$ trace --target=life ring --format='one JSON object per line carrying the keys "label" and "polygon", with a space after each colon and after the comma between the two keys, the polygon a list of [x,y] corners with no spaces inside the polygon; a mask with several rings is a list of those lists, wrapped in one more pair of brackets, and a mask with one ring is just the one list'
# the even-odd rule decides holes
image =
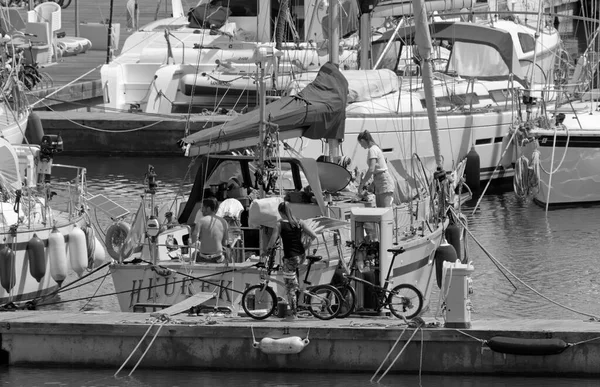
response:
{"label": "life ring", "polygon": [[110,256],[114,259],[119,259],[121,256],[121,250],[124,243],[126,239],[130,232],[130,225],[122,221],[120,221],[111,225],[106,232],[105,241],[106,250]]}

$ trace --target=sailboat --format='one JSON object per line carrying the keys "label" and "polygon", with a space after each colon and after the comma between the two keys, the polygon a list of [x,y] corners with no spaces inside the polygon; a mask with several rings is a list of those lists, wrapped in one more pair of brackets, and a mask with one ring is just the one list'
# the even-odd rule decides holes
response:
{"label": "sailboat", "polygon": [[62,139],[55,135],[46,135],[40,145],[15,145],[0,137],[0,307],[12,308],[19,303],[36,300],[55,294],[72,270],[80,276],[103,263],[105,256],[103,247],[90,229],[87,221],[86,174],[85,168],[54,163],[54,156],[62,150]]}
{"label": "sailboat", "polygon": [[[31,66],[25,66],[23,53],[17,48],[17,44],[12,41],[10,36],[7,35],[2,38],[0,50],[5,53],[2,56],[0,74],[2,81],[2,89],[0,92],[0,137],[4,138],[12,144],[21,144],[24,139],[28,121],[32,110],[25,94],[26,88],[24,81],[29,81],[29,76],[25,73],[27,67],[31,68]],[[33,79],[34,82],[40,78]],[[36,84],[30,84],[31,87]]]}
{"label": "sailboat", "polygon": [[[456,202],[450,196],[461,183],[464,160],[451,184],[447,174],[441,168],[441,156],[437,151],[437,170],[434,177],[420,175],[427,183],[421,185],[413,178],[415,198],[391,208],[368,208],[368,203],[334,199],[333,195],[347,183],[343,168],[336,170],[343,179],[335,178],[336,173],[325,173],[326,167],[313,159],[281,157],[278,153],[278,141],[281,137],[294,135],[306,138],[320,138],[330,141],[343,139],[348,85],[346,78],[334,63],[325,63],[312,83],[296,95],[282,98],[220,126],[196,133],[183,139],[181,143],[189,157],[202,157],[193,188],[184,206],[173,204],[169,208],[181,207],[177,221],[173,222],[173,213],[151,207],[152,216],[145,215],[146,205],[141,206],[128,239],[134,242],[110,269],[121,309],[125,311],[150,311],[172,306],[179,302],[187,308],[196,303],[210,311],[220,307],[236,309],[243,289],[257,280],[256,257],[245,252],[260,249],[260,233],[256,245],[249,244],[259,218],[266,213],[256,209],[261,201],[253,193],[257,190],[264,192],[277,202],[283,197],[290,202],[297,217],[310,219],[319,236],[315,253],[325,258],[316,264],[315,278],[309,279],[312,284],[329,283],[340,259],[348,259],[351,253],[342,247],[348,238],[364,238],[364,234],[348,233],[348,220],[367,215],[370,223],[392,219],[392,223],[378,226],[360,226],[370,229],[369,237],[376,249],[381,268],[391,267],[392,283],[414,285],[422,297],[424,310],[428,307],[435,272],[435,257],[449,222],[446,210]],[[234,254],[241,259],[228,264],[195,262],[191,257],[193,247],[189,246],[190,228],[202,198],[212,194],[222,201],[234,198],[248,211],[249,223],[239,227],[241,255]],[[256,146],[254,152],[220,152],[252,143]],[[402,259],[393,261],[388,248],[404,248]],[[431,111],[432,133],[436,133],[435,108]],[[264,98],[264,83],[260,82],[260,95]],[[238,185],[232,189],[230,181],[235,181]],[[393,238],[383,237],[393,231]]]}
{"label": "sailboat", "polygon": [[[254,141],[261,136],[265,145],[260,154],[212,154],[200,158],[193,188],[184,203],[166,203],[155,212],[154,195],[151,199],[150,211],[145,210],[147,205],[142,203],[124,246],[131,246],[119,249],[118,262],[109,267],[122,311],[152,311],[184,302],[195,302],[208,310],[226,310],[234,313],[239,307],[240,295],[248,285],[258,283],[261,272],[257,266],[264,236],[260,227],[270,223],[262,220],[263,206],[271,209],[285,197],[292,202],[293,211],[300,219],[309,219],[318,236],[313,254],[323,256],[322,260],[312,265],[308,280],[313,284],[326,284],[330,282],[342,256],[339,247],[349,226],[345,220],[332,218],[323,191],[324,184],[331,190],[341,189],[350,181],[350,174],[343,168],[333,164],[327,167],[337,168],[337,184],[320,176],[319,164],[313,159],[268,156],[273,135],[269,114],[263,110],[274,106],[262,104],[262,108],[243,118],[247,121],[254,120],[269,129],[255,134]],[[347,83],[336,66],[325,64],[314,82],[310,85],[280,112],[297,125],[299,130],[308,130],[313,137],[337,138],[343,122],[347,93]],[[232,226],[234,232],[230,237],[231,262],[215,263],[196,262],[194,246],[189,246],[191,230],[203,198],[213,195],[222,202],[234,200],[240,207],[239,212],[231,216],[240,222]],[[203,302],[196,298],[207,294],[216,295]],[[264,97],[264,82],[260,82],[261,93]],[[312,101],[307,109],[304,98]],[[278,295],[285,291],[278,286]],[[236,187],[229,186],[235,180]],[[307,271],[305,266],[300,275]]]}
{"label": "sailboat", "polygon": [[[327,50],[322,48],[323,34],[321,19],[326,12],[321,4],[299,1],[293,9],[276,11],[282,6],[275,0],[262,1],[232,0],[221,6],[214,6],[205,1],[200,3],[186,14],[180,0],[171,0],[172,17],[154,21],[136,31],[125,41],[120,54],[109,64],[102,66],[101,75],[104,94],[104,105],[111,110],[135,110],[150,113],[198,113],[215,107],[214,100],[218,95],[221,107],[241,109],[246,103],[253,107],[257,105],[254,71],[258,50],[278,50],[282,54],[267,68],[269,90],[284,91],[293,86],[295,77],[306,72],[313,72],[312,81],[318,69],[327,61]],[[339,54],[339,61],[349,68],[357,68],[356,38],[340,41],[343,48]],[[227,15],[224,23],[221,18],[213,23],[204,15],[213,11]],[[273,38],[276,33],[281,39],[275,43]],[[277,25],[271,24],[277,18]]]}
{"label": "sailboat", "polygon": [[[555,102],[548,101],[544,98],[534,99],[525,99],[528,114],[516,130],[515,136],[519,139],[515,148],[520,154],[515,181],[516,194],[523,198],[533,197],[534,202],[545,208],[600,203],[600,168],[598,162],[598,157],[600,146],[600,132],[598,125],[599,111],[597,107],[600,93],[597,83],[600,66],[600,56],[592,49],[597,45],[600,29],[597,28],[589,42],[587,49],[579,58],[576,67],[569,63],[563,63],[565,76],[560,83],[560,90]],[[569,77],[571,65],[574,73]]]}

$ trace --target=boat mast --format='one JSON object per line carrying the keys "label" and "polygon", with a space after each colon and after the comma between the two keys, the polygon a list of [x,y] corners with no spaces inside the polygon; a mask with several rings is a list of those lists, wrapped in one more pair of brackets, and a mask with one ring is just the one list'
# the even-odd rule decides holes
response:
{"label": "boat mast", "polygon": [[431,136],[436,163],[437,167],[439,171],[443,170],[443,164],[441,155],[437,116],[436,103],[433,87],[432,67],[431,60],[432,45],[427,16],[425,10],[424,0],[412,0],[414,10],[415,36],[415,42],[418,47],[421,58],[421,64],[422,78]]}
{"label": "boat mast", "polygon": [[113,16],[114,0],[110,0],[109,14],[108,29],[107,47],[106,58],[106,64],[109,64],[112,57],[111,52],[113,48],[112,45],[112,38],[113,30],[112,32]]}
{"label": "boat mast", "polygon": [[[257,63],[258,67],[258,82],[257,84],[259,96],[259,165],[262,172],[264,172],[265,160],[265,138],[266,124],[265,120],[266,104],[266,93],[264,77],[265,77],[265,71],[262,60]],[[259,190],[260,196],[262,199],[265,195],[263,184],[259,184]]]}
{"label": "boat mast", "polygon": [[[336,0],[331,0],[329,4],[329,16],[328,20],[329,42],[328,40],[329,61],[339,67],[339,39],[340,41],[339,32],[339,2]],[[328,145],[329,161],[333,162],[337,162],[339,158],[339,139],[329,139],[327,141]]]}

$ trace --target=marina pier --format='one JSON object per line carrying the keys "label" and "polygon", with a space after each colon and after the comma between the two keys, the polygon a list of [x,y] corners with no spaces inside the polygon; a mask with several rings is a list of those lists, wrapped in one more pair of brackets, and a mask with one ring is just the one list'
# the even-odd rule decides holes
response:
{"label": "marina pier", "polygon": [[[389,372],[396,373],[472,374],[538,376],[596,376],[600,374],[600,327],[597,322],[578,320],[564,320],[514,319],[473,321],[472,328],[463,330],[438,327],[431,321],[422,328],[409,327],[400,320],[393,318],[359,318],[337,319],[325,322],[308,318],[288,323],[274,318],[259,322],[243,317],[219,317],[178,315],[169,320],[154,319],[147,313],[128,313],[95,311],[79,313],[60,311],[19,311],[0,313],[0,340],[2,348],[0,359],[10,365],[42,366],[47,365],[118,368],[132,355],[124,369],[130,369],[139,361],[139,368],[192,369],[331,371],[372,373],[380,367],[382,374],[397,357]],[[255,346],[264,338],[277,339],[287,337],[308,338],[308,344],[297,354],[282,354],[266,353]],[[530,353],[519,355],[492,350],[489,345],[492,339],[513,338],[519,343],[505,344],[505,351],[525,351]],[[535,354],[561,351],[554,354]],[[562,351],[558,345],[565,342]]]}

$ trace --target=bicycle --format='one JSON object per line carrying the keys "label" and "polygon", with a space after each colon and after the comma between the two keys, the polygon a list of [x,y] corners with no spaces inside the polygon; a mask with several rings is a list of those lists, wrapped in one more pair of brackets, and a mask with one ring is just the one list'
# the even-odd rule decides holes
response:
{"label": "bicycle", "polygon": [[[308,280],[311,268],[314,263],[320,261],[322,256],[308,255],[305,257],[308,261],[307,270],[299,289],[298,306],[299,310],[305,308],[315,317],[322,320],[329,320],[335,318],[341,310],[340,305],[342,301],[342,297],[339,291],[331,285],[327,284],[312,285]],[[245,290],[242,296],[242,306],[246,314],[251,317],[258,320],[262,320],[271,316],[277,308],[277,297],[274,290],[269,285],[270,281],[284,286],[283,282],[271,277],[271,272],[279,270],[279,265],[274,266],[274,257],[276,250],[276,246],[268,253],[268,261],[266,265],[262,262],[257,263],[256,267],[260,269],[260,283],[249,287]]]}
{"label": "bicycle", "polygon": [[346,245],[353,248],[353,252],[350,264],[349,273],[343,273],[344,281],[342,285],[335,286],[342,295],[343,303],[338,317],[343,318],[348,316],[356,310],[356,292],[351,283],[352,281],[359,282],[373,289],[375,296],[375,311],[379,312],[387,307],[393,315],[399,318],[408,320],[413,318],[421,312],[423,305],[423,297],[421,293],[415,286],[408,284],[400,284],[396,286],[391,290],[387,290],[390,283],[389,278],[397,256],[405,251],[403,247],[388,249],[387,251],[393,253],[392,260],[388,270],[384,284],[380,286],[356,276],[355,274],[358,269],[356,259],[356,252],[369,247],[369,243],[365,242],[358,245],[353,241],[347,241]]}

